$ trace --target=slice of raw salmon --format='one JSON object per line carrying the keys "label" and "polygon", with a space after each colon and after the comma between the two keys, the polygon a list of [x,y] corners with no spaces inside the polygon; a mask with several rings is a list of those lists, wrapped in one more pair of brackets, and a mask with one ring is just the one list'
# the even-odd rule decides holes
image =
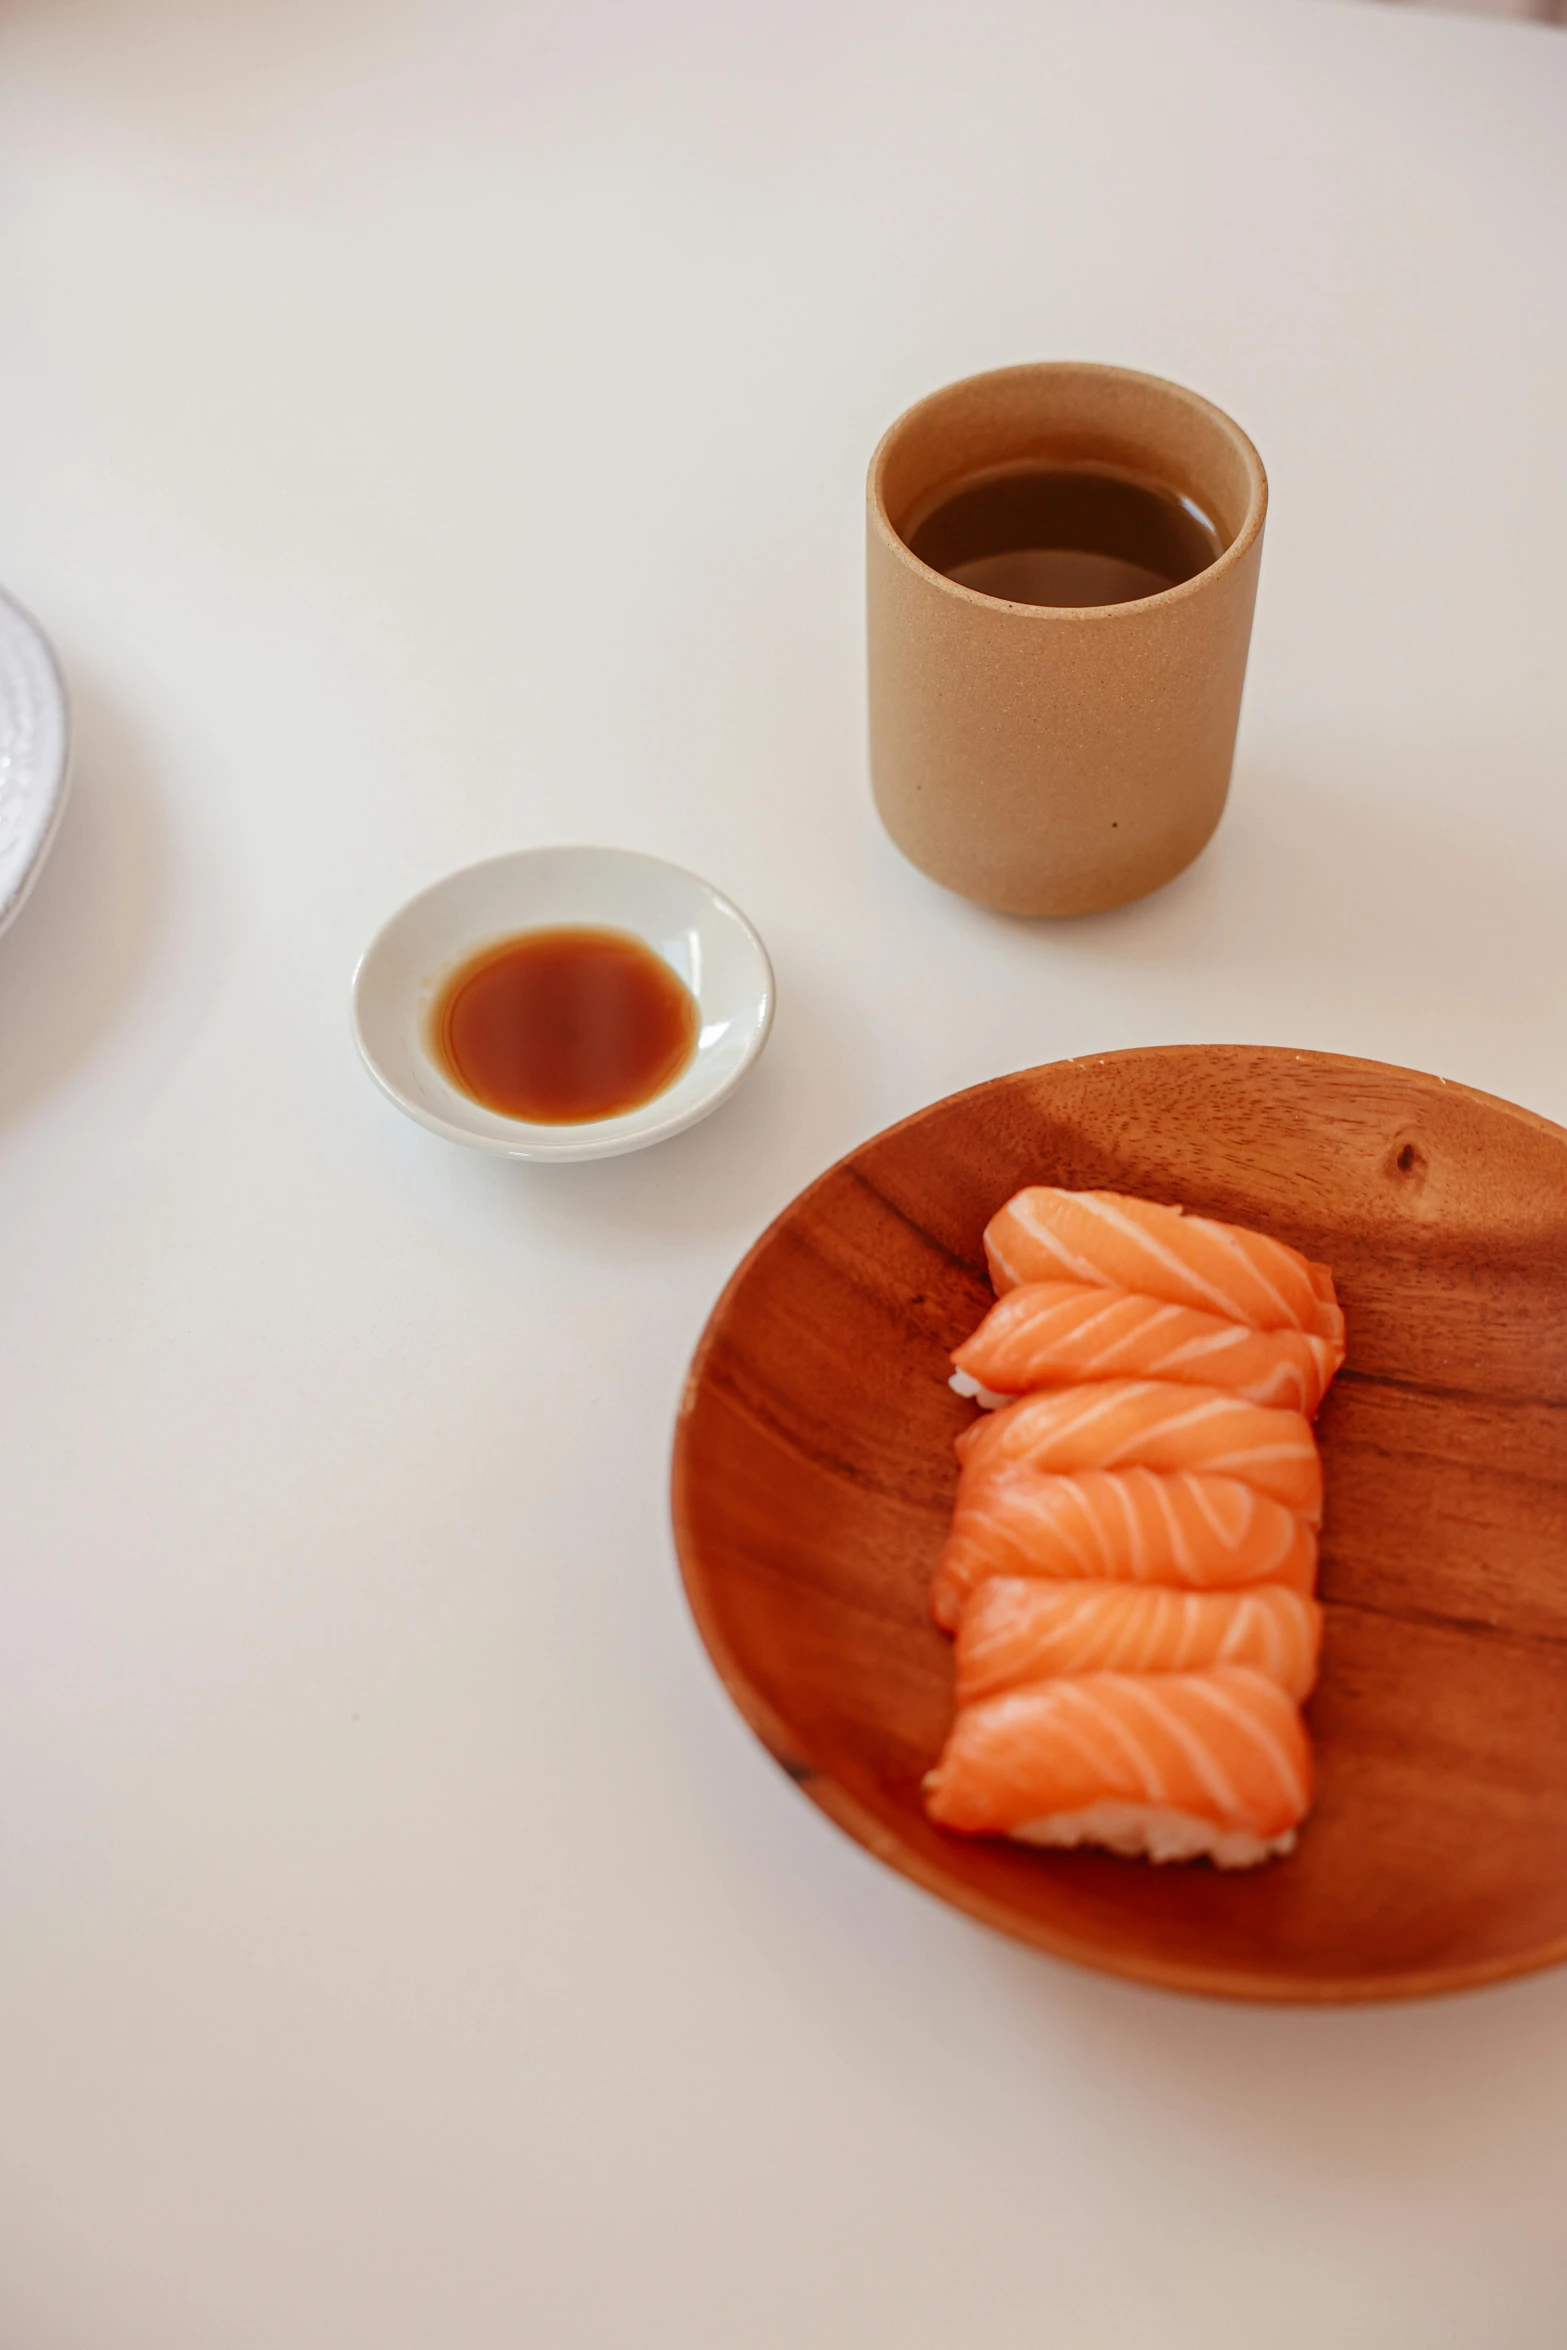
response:
{"label": "slice of raw salmon", "polygon": [[1160,1859],[1208,1853],[1223,1865],[1244,1865],[1287,1847],[1311,1799],[1311,1753],[1298,1709],[1276,1680],[1247,1666],[1219,1665],[1197,1673],[1097,1673],[1062,1677],[985,1699],[960,1709],[939,1763],[925,1779],[927,1810],[938,1824],[970,1834],[1005,1834],[1040,1843],[1102,1842]]}
{"label": "slice of raw salmon", "polygon": [[965,1608],[956,1641],[957,1701],[960,1706],[1045,1678],[1100,1670],[1190,1672],[1218,1664],[1248,1665],[1274,1678],[1296,1702],[1305,1698],[1314,1683],[1321,1636],[1321,1611],[1312,1600],[1277,1583],[1230,1591],[1198,1592],[1102,1581],[1044,1582],[997,1577],[978,1588]]}
{"label": "slice of raw salmon", "polygon": [[979,1418],[956,1439],[965,1481],[1020,1462],[1059,1472],[1140,1466],[1163,1471],[1188,1470],[1236,1478],[1316,1523],[1320,1519],[1322,1486],[1320,1462],[1310,1424],[1301,1413],[1253,1404],[1215,1389],[1154,1381],[1118,1380],[1036,1393]]}
{"label": "slice of raw salmon", "polygon": [[1317,1535],[1306,1521],[1238,1479],[1181,1472],[1163,1474],[1144,1468],[1063,1475],[1024,1466],[961,1482],[952,1525],[939,1558],[932,1587],[932,1614],[943,1629],[954,1630],[969,1594],[993,1575],[1051,1580],[1098,1578],[1138,1584],[1159,1583],[1200,1590],[1244,1586],[1268,1579],[1308,1594],[1314,1585]]}
{"label": "slice of raw salmon", "polygon": [[1135,1376],[1220,1389],[1249,1401],[1313,1415],[1343,1358],[1342,1346],[1322,1336],[1293,1329],[1261,1331],[1211,1313],[1118,1289],[1055,1281],[1023,1284],[1007,1292],[952,1358],[964,1386],[1014,1396],[1049,1386]]}
{"label": "slice of raw salmon", "polygon": [[986,1226],[985,1247],[997,1293],[1028,1283],[1069,1280],[1122,1289],[1221,1316],[1260,1330],[1294,1329],[1319,1335],[1342,1347],[1344,1326],[1330,1273],[1285,1244],[1251,1231],[1153,1202],[1105,1191],[1074,1192],[1039,1186],[1018,1191]]}

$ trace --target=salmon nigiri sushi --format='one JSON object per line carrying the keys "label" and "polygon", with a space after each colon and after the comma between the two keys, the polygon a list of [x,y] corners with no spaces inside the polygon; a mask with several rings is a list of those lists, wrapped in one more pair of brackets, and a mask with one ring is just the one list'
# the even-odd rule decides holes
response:
{"label": "salmon nigiri sushi", "polygon": [[1330,1273],[1290,1247],[1266,1236],[1167,1206],[1107,1191],[1074,1192],[1039,1186],[1021,1190],[991,1219],[983,1238],[997,1294],[1027,1283],[1070,1281],[1114,1287],[1214,1314],[1259,1330],[1293,1329],[1321,1336],[1342,1347],[1343,1323]]}
{"label": "salmon nigiri sushi", "polygon": [[955,1441],[965,1481],[1019,1462],[1058,1472],[1140,1466],[1163,1471],[1190,1470],[1236,1478],[1315,1522],[1320,1520],[1322,1489],[1320,1462],[1309,1422],[1298,1412],[1257,1405],[1214,1389],[1152,1381],[1118,1380],[1036,1393],[973,1422]]}
{"label": "salmon nigiri sushi", "polygon": [[1309,1595],[1315,1580],[1318,1537],[1309,1523],[1238,1479],[1182,1472],[1162,1474],[1145,1468],[1060,1475],[1024,1465],[961,1483],[951,1528],[938,1560],[932,1587],[932,1615],[945,1630],[955,1630],[968,1595],[993,1576],[1047,1580],[1103,1579],[1138,1584],[1160,1583],[1198,1590],[1235,1588],[1270,1579]]}
{"label": "salmon nigiri sushi", "polygon": [[1319,1334],[1291,1329],[1261,1331],[1207,1312],[1119,1289],[1072,1282],[1042,1282],[1019,1285],[1006,1292],[969,1339],[954,1352],[953,1388],[987,1403],[1050,1386],[1125,1377],[1152,1378],[1220,1389],[1252,1402],[1314,1415],[1343,1358],[1343,1346]]}
{"label": "salmon nigiri sushi", "polygon": [[1045,1678],[1103,1670],[1153,1672],[1192,1671],[1223,1663],[1250,1666],[1276,1680],[1297,1703],[1307,1697],[1314,1682],[1321,1635],[1321,1611],[1311,1599],[1277,1584],[1206,1593],[1096,1581],[1049,1583],[1001,1578],[983,1584],[966,1605],[956,1640],[956,1696],[959,1707]]}
{"label": "salmon nigiri sushi", "polygon": [[1311,1754],[1298,1709],[1275,1679],[1243,1665],[1219,1665],[1195,1673],[1095,1673],[1057,1678],[965,1705],[958,1713],[938,1765],[925,1779],[927,1811],[938,1824],[967,1834],[999,1834],[1046,1847],[1093,1844],[1158,1862],[1206,1856],[1222,1869],[1247,1867],[1289,1850],[1311,1799]]}

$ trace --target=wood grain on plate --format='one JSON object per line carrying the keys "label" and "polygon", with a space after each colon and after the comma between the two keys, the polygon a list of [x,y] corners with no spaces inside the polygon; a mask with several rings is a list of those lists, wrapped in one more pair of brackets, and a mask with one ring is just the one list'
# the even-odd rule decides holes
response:
{"label": "wood grain on plate", "polygon": [[[740,1710],[782,1766],[838,1824],[896,1869],[993,1926],[1073,1960],[1188,1990],[1272,1999],[1384,1998],[1479,1984],[1567,1957],[1567,1133],[1525,1110],[1428,1076],[1331,1056],[1250,1047],[1133,1051],[1021,1072],[943,1101],[871,1141],[805,1191],[757,1244],[719,1300],[693,1364],[676,1437],[673,1516],[686,1587],[703,1639]],[[962,1840],[925,1821],[918,1791],[951,1717],[951,1648],[927,1619],[927,1586],[956,1485],[950,1439],[974,1412],[946,1388],[947,1354],[989,1303],[980,1232],[992,1211],[1024,1182],[1120,1189],[1263,1229],[1332,1266],[1348,1319],[1349,1357],[1319,1420],[1328,1483],[1320,1587],[1328,1618],[1321,1685],[1307,1712],[1319,1763],[1319,1799],[1294,1857],[1245,1877]]]}

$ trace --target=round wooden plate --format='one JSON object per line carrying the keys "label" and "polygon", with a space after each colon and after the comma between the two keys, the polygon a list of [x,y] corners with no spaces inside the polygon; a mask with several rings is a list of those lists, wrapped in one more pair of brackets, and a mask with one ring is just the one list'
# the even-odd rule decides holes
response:
{"label": "round wooden plate", "polygon": [[[720,1298],[692,1365],[674,1448],[674,1521],[686,1588],[708,1651],[744,1716],[782,1767],[841,1826],[894,1868],[986,1923],[1069,1959],[1176,1988],[1263,1999],[1329,2001],[1412,1995],[1481,1984],[1567,1957],[1567,1134],[1536,1115],[1455,1084],[1370,1062],[1268,1049],[1191,1047],[1128,1052],[1017,1073],[941,1102],[869,1142],[804,1192],[755,1246]],[[1307,1712],[1318,1759],[1318,1799],[1295,1856],[1246,1876],[960,1839],[926,1822],[919,1792],[952,1713],[950,1645],[928,1622],[925,1592],[955,1490],[951,1439],[974,1411],[947,1389],[948,1352],[989,1304],[980,1232],[995,1207],[1024,1182],[1121,1189],[1265,1230],[1332,1266],[1348,1319],[1349,1359],[1320,1417],[1328,1496],[1320,1578],[1327,1622],[1321,1685]]]}

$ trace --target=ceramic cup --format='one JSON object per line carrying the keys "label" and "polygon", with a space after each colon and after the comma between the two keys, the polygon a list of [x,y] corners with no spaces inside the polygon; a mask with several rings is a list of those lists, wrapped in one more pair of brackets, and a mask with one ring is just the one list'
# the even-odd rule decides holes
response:
{"label": "ceramic cup", "polygon": [[[868,480],[868,627],[871,770],[876,803],[890,836],[918,868],[948,887],[997,910],[1026,915],[1077,915],[1131,901],[1170,880],[1198,854],[1215,829],[1227,796],[1268,502],[1266,476],[1252,442],[1219,408],[1173,382],[1121,368],[1074,362],[1016,366],[960,381],[923,399],[891,426],[874,454]],[[1070,608],[1011,602],[957,583],[914,556],[907,541],[956,488],[979,477],[1044,466],[1130,473],[1194,503],[1212,520],[1223,552],[1190,579],[1133,602]]]}

